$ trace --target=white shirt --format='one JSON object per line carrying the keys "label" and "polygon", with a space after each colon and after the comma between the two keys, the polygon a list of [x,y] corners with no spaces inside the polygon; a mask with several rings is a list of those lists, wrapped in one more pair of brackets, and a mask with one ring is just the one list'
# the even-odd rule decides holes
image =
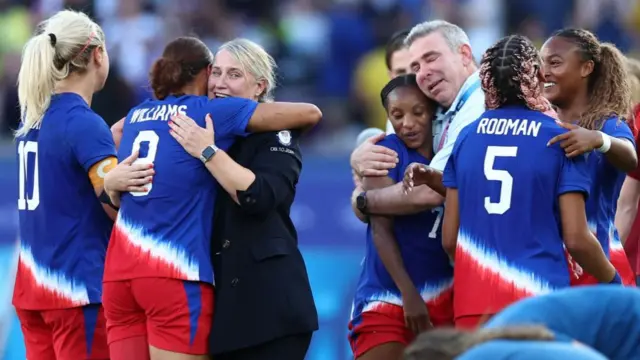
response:
{"label": "white shirt", "polygon": [[[479,73],[477,70],[465,81],[448,110],[445,111],[441,106],[436,113],[436,117],[432,123],[433,145],[435,155],[429,165],[433,168],[443,172],[452,151],[456,140],[462,129],[472,122],[478,119],[485,112],[485,99],[484,94],[480,86],[476,87],[456,114],[455,111],[465,92],[477,82],[480,82]],[[439,147],[446,125],[452,115],[453,117],[449,125],[443,145],[440,150]],[[390,121],[387,121],[387,134],[392,134],[394,131]]]}

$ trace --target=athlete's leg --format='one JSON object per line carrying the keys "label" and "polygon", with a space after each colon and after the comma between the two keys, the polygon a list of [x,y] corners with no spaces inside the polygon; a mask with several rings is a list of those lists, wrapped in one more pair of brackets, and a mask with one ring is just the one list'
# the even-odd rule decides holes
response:
{"label": "athlete's leg", "polygon": [[380,302],[369,304],[367,311],[355,316],[349,325],[350,332],[349,339],[355,359],[375,360],[378,359],[401,359],[405,347],[414,339],[415,335],[405,325],[403,308],[401,306]]}
{"label": "athlete's leg", "polygon": [[54,350],[55,350],[57,360],[106,360],[110,358],[109,355],[106,336],[106,327],[103,308],[98,304],[75,308],[43,311],[42,313],[44,321],[52,328]]}
{"label": "athlete's leg", "polygon": [[214,291],[213,286],[206,283],[186,281],[164,278],[135,279],[133,289],[136,298],[145,312],[147,319],[147,329],[151,356],[151,360],[194,360],[207,359],[209,351],[209,337],[213,321]]}
{"label": "athlete's leg", "polygon": [[119,281],[117,282],[105,282],[103,285],[103,303],[106,320],[107,336],[111,358],[111,360],[127,360],[131,359],[150,360],[147,333],[147,320],[144,311],[137,302],[133,294],[131,281]]}
{"label": "athlete's leg", "polygon": [[39,311],[15,309],[19,319],[25,344],[27,360],[40,360],[55,359],[55,353],[53,345],[53,337],[52,330],[44,321]]}

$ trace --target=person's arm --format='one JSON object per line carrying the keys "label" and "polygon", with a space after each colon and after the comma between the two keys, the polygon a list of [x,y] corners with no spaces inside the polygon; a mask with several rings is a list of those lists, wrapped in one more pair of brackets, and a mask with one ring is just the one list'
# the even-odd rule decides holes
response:
{"label": "person's arm", "polygon": [[[615,225],[622,243],[624,245],[631,230],[633,223],[636,218],[638,210],[638,204],[640,200],[640,182],[637,178],[640,177],[640,171],[637,170],[627,176],[623,184],[618,200],[615,218]],[[638,177],[633,176],[635,172],[638,176]]]}
{"label": "person's arm", "polygon": [[455,188],[448,188],[446,192],[445,209],[443,222],[442,237],[442,244],[445,251],[448,254],[451,261],[454,261],[457,244],[457,239],[459,231],[460,222],[459,213],[459,205],[458,190]]}
{"label": "person's arm", "polygon": [[110,128],[114,142],[116,150],[120,149],[119,148],[122,137],[123,136],[124,124],[126,118],[123,118],[111,126],[111,128]]}
{"label": "person's arm", "polygon": [[444,198],[440,195],[425,185],[419,186],[415,188],[409,193],[405,194],[402,183],[400,182],[388,187],[367,191],[367,211],[369,214],[384,215],[402,215],[413,214],[440,206],[444,203]]}
{"label": "person's arm", "polygon": [[350,162],[352,169],[360,176],[386,176],[389,172],[389,170],[395,168],[398,162],[398,155],[395,151],[384,146],[377,145],[375,144],[386,137],[385,133],[372,137],[366,140],[353,151],[350,158]]}
{"label": "person's arm", "polygon": [[93,112],[88,111],[70,115],[67,127],[66,141],[70,145],[74,155],[79,164],[84,168],[92,185],[96,196],[103,206],[108,216],[114,219],[117,213],[112,205],[107,200],[104,189],[104,178],[108,172],[117,165],[116,151],[112,135],[105,121]]}
{"label": "person's arm", "polygon": [[351,196],[351,204],[352,210],[357,218],[362,222],[368,224],[369,220],[368,216],[364,214],[358,209],[357,204],[357,199],[358,195],[364,192],[364,188],[361,186],[356,186]]}
{"label": "person's arm", "polygon": [[559,176],[557,192],[560,213],[562,237],[566,248],[573,259],[587,272],[596,278],[600,283],[609,283],[617,276],[617,272],[608,259],[597,239],[589,228],[586,216],[585,198],[589,196],[589,191],[592,184],[586,159],[584,155],[569,159],[562,152],[562,167]]}
{"label": "person's arm", "polygon": [[258,149],[248,169],[235,162],[225,151],[219,150],[206,164],[207,168],[220,184],[240,206],[243,211],[255,215],[264,215],[273,210],[283,201],[294,196],[296,187],[302,168],[302,161],[298,141],[298,134],[294,131],[288,141],[284,142],[280,140],[280,133],[268,133],[260,134],[264,139]]}
{"label": "person's arm", "polygon": [[[610,163],[616,168],[621,171],[628,172],[636,168],[638,164],[638,160],[634,145],[630,140],[623,138],[610,137],[611,143],[611,148],[605,154],[605,156]],[[608,136],[605,133],[604,136]]]}
{"label": "person's arm", "polygon": [[[387,271],[400,291],[403,297],[414,295],[418,291],[414,285],[405,268],[401,254],[393,230],[393,218],[388,216],[372,215],[370,218],[373,242],[380,258]],[[393,185],[394,181],[388,177],[364,177],[364,189],[382,189]]]}
{"label": "person's arm", "polygon": [[601,283],[608,283],[612,281],[617,274],[615,269],[606,256],[600,244],[588,227],[586,214],[584,194],[576,192],[563,193],[559,198],[559,203],[563,241],[568,252],[575,261],[587,272],[592,275]]}

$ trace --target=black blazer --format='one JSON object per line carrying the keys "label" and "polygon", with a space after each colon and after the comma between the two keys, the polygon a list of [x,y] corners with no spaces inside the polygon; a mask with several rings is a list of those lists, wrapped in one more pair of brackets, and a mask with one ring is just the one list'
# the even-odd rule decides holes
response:
{"label": "black blazer", "polygon": [[297,132],[282,131],[253,134],[236,142],[229,151],[229,155],[237,162],[255,173],[257,179],[246,191],[236,193],[241,205],[236,204],[224,189],[218,188],[212,252],[216,285],[215,309],[213,327],[210,339],[211,351],[214,355],[256,345],[285,336],[318,330],[318,318],[304,261],[298,248],[297,233],[289,215],[302,165]]}

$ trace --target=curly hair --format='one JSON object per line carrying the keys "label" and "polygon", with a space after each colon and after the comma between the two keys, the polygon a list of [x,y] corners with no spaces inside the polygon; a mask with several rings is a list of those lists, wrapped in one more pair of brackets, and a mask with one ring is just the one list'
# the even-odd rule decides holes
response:
{"label": "curly hair", "polygon": [[543,86],[539,78],[541,60],[538,51],[528,38],[520,35],[511,35],[500,40],[484,53],[480,66],[480,75],[482,88],[485,94],[485,103],[486,109],[494,109],[501,106],[518,104],[523,105],[531,109],[543,112],[551,110],[551,105],[544,97],[542,92]]}
{"label": "curly hair", "polygon": [[579,125],[588,129],[596,130],[601,128],[604,122],[614,115],[626,120],[632,108],[631,82],[629,81],[625,56],[613,44],[605,43],[600,43],[596,36],[587,30],[570,28],[557,31],[551,36],[562,38],[576,45],[583,61],[593,61],[594,68],[588,79],[588,105],[580,118]]}
{"label": "curly hair", "polygon": [[528,325],[516,326],[491,329],[481,329],[471,332],[462,331],[457,329],[449,328],[441,328],[422,333],[417,338],[411,345],[407,347],[404,353],[404,360],[417,360],[421,359],[440,360],[452,360],[465,352],[475,346],[493,340],[512,340],[553,341],[555,338],[554,334],[544,326]]}

